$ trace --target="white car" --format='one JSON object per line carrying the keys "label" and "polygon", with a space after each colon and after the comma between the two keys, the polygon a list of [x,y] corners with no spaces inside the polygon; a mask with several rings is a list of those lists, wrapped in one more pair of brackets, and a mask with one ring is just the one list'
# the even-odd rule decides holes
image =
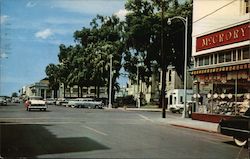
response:
{"label": "white car", "polygon": [[5,105],[6,107],[7,103],[6,97],[2,97],[1,95],[0,100],[0,105]]}
{"label": "white car", "polygon": [[92,98],[76,98],[78,99],[73,99],[69,100],[66,106],[68,107],[79,108],[87,108],[91,109],[89,108],[96,109],[102,109],[103,107],[103,103],[101,101],[97,101]]}
{"label": "white car", "polygon": [[48,107],[45,100],[41,99],[43,98],[39,96],[32,96],[28,98],[30,99],[25,102],[26,110],[29,111],[32,109],[39,109],[45,111],[46,111],[46,110]]}
{"label": "white car", "polygon": [[169,110],[173,113],[182,113],[182,112],[184,108],[184,104],[177,104],[173,105],[169,105]]}

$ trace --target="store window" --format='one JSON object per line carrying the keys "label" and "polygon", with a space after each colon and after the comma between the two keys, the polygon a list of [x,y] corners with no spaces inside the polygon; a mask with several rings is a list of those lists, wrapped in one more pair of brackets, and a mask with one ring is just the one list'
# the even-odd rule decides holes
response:
{"label": "store window", "polygon": [[225,53],[225,62],[230,62],[231,60],[231,51],[229,51]]}
{"label": "store window", "polygon": [[238,60],[237,58],[238,61],[242,60],[241,51],[241,49],[238,49]]}
{"label": "store window", "polygon": [[224,58],[225,60],[224,55],[224,53],[220,53],[222,54],[219,54],[219,63],[224,63]]}
{"label": "store window", "polygon": [[233,59],[231,60],[236,61],[236,50],[233,50]]}
{"label": "store window", "polygon": [[204,59],[204,65],[209,65],[209,56],[205,56]]}
{"label": "store window", "polygon": [[243,60],[246,59],[250,59],[250,49],[249,51],[250,48],[243,48],[243,53],[242,51],[243,56],[242,54]]}
{"label": "store window", "polygon": [[217,54],[214,54],[214,64],[217,64]]}
{"label": "store window", "polygon": [[199,59],[199,66],[203,66],[203,58],[201,56]]}

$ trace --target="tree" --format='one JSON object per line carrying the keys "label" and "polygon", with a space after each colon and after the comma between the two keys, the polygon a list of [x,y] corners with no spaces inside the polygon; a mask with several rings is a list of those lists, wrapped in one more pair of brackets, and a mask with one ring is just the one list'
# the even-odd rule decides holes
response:
{"label": "tree", "polygon": [[54,92],[54,98],[57,98],[57,91],[59,88],[59,69],[57,65],[53,64],[49,64],[46,68],[45,70],[46,74],[48,77],[49,82],[49,86]]}
{"label": "tree", "polygon": [[18,93],[17,92],[13,92],[11,96],[12,97],[18,97]]}
{"label": "tree", "polygon": [[[162,70],[166,69],[166,66],[171,65],[175,66],[178,74],[183,78],[183,66],[179,65],[180,61],[184,61],[184,28],[182,23],[175,20],[171,26],[166,24],[168,18],[179,15],[180,16],[184,16],[192,17],[192,5],[187,2],[184,4],[179,4],[177,0],[153,0],[149,1],[141,0],[128,0],[124,7],[130,12],[126,15],[125,30],[126,33],[125,38],[125,42],[127,50],[125,58],[125,70],[129,72],[129,77],[135,77],[136,71],[136,66],[139,62],[143,62],[144,67],[140,68],[140,77],[143,81],[147,82],[152,73],[152,62],[157,64],[154,66],[161,68]],[[189,29],[189,40],[189,44],[191,43],[191,29]],[[189,54],[189,58],[191,55],[191,45],[188,46]],[[163,48],[161,48],[161,42],[163,42]],[[161,56],[164,54],[166,56]],[[164,9],[162,13],[162,9]]]}
{"label": "tree", "polygon": [[[85,72],[91,72],[90,82],[91,80],[93,85],[98,88],[97,92],[97,96],[99,96],[99,90],[100,86],[108,85],[109,72],[108,74],[109,59],[111,54],[113,55],[113,67],[114,73],[112,81],[113,85],[119,76],[119,70],[121,69],[121,65],[122,55],[124,48],[121,31],[122,31],[122,24],[116,16],[106,17],[98,15],[92,20],[91,24],[92,28],[90,29],[84,28],[80,31],[76,31],[74,34],[75,41],[80,43],[84,49],[84,52],[88,52],[87,56],[85,56],[85,60],[88,60],[88,64]],[[113,94],[114,97],[114,93]]]}

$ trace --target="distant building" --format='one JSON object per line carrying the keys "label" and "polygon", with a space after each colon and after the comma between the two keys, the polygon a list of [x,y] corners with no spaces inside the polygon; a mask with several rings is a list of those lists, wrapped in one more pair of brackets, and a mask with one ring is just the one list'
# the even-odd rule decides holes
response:
{"label": "distant building", "polygon": [[40,81],[33,84],[27,85],[22,87],[21,94],[24,98],[27,97],[25,98],[32,96],[40,96],[45,99],[51,97],[51,91],[50,91],[48,86],[49,84],[48,80],[44,79]]}

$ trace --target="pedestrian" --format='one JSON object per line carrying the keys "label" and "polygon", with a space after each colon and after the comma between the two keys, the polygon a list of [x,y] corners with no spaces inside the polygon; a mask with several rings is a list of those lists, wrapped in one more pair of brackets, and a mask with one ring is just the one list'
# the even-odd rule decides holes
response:
{"label": "pedestrian", "polygon": [[28,107],[30,104],[29,97],[25,102],[25,106],[28,111]]}

